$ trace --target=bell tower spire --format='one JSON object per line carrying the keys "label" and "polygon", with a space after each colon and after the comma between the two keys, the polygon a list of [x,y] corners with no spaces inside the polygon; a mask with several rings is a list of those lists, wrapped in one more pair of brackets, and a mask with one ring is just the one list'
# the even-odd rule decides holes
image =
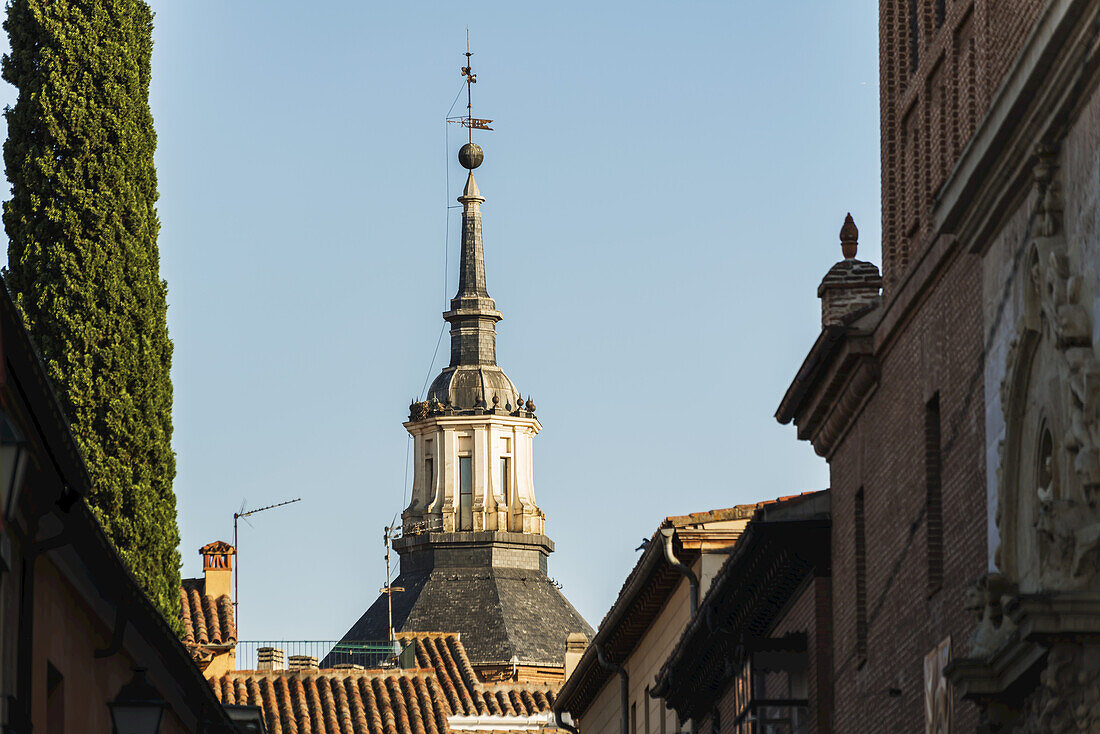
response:
{"label": "bell tower spire", "polygon": [[[392,634],[445,630],[459,632],[477,674],[498,675],[502,661],[511,660],[541,672],[548,667],[564,670],[566,642],[572,633],[594,634],[547,575],[547,560],[555,545],[545,534],[546,515],[535,502],[533,441],[542,428],[529,395],[525,400],[495,360],[496,323],[502,318],[486,287],[481,205],[485,202],[473,174],[485,157],[481,148],[470,139],[459,150],[459,161],[468,172],[462,195],[462,238],[457,292],[442,317],[451,325],[451,361],[434,379],[424,399],[412,401],[406,428],[413,440],[410,502],[402,514],[402,536],[392,542],[400,558],[401,576],[385,589],[404,588],[395,599],[384,591],[343,638],[347,640],[381,639]],[[465,116],[453,120],[470,129],[489,129],[489,121],[471,117],[469,105]],[[469,89],[475,81],[469,51],[462,71]]]}
{"label": "bell tower spire", "polygon": [[476,144],[466,143],[459,152],[460,163],[469,170],[463,193],[457,200],[463,205],[462,222],[462,235],[458,291],[450,303],[450,310],[444,313],[444,319],[451,324],[451,367],[479,365],[496,365],[495,343],[496,339],[495,325],[502,317],[486,288],[484,247],[482,233],[481,205],[485,200],[480,193],[472,170],[483,161],[483,151]]}

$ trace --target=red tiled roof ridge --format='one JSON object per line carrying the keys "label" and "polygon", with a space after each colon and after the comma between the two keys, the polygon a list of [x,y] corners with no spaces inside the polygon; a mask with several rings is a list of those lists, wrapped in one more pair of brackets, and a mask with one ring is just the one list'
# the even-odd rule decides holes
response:
{"label": "red tiled roof ridge", "polygon": [[729,519],[735,519],[731,516],[745,514],[746,518],[751,518],[752,511],[774,504],[791,500],[800,497],[816,493],[816,491],[809,491],[796,494],[783,496],[777,498],[750,503],[740,504],[724,508],[719,508],[691,513],[685,515],[669,516],[665,518],[665,522],[677,527],[696,523]]}
{"label": "red tiled roof ridge", "polygon": [[369,678],[386,677],[437,677],[434,668],[375,668],[365,669],[345,668],[292,669],[273,670],[237,669],[224,672],[221,677],[239,677],[243,678],[256,677],[269,677],[300,678],[314,676],[339,677],[365,677]]}

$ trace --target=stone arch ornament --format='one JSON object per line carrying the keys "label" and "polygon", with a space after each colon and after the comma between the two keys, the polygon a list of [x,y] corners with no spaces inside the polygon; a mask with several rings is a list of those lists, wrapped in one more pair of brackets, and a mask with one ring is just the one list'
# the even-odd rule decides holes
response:
{"label": "stone arch ornament", "polygon": [[1057,149],[1041,145],[1034,171],[1035,194],[1027,243],[1015,281],[1023,289],[1013,294],[1022,310],[1008,352],[1000,393],[1005,432],[998,460],[996,523],[1001,543],[994,556],[1000,573],[988,573],[968,590],[966,604],[980,619],[970,641],[969,657],[948,666],[947,675],[980,704],[984,731],[1063,733],[1100,730],[1100,363],[1093,337],[1093,319],[1096,246],[1079,237],[1070,242],[1062,225],[1062,205],[1055,165]]}
{"label": "stone arch ornament", "polygon": [[996,559],[998,567],[1026,593],[1042,590],[1100,590],[1100,367],[1092,341],[1092,318],[1087,303],[1085,273],[1078,249],[1070,247],[1061,224],[1061,197],[1051,154],[1041,156],[1035,171],[1039,193],[1032,240],[1026,252],[1022,318],[1010,347],[1000,396],[1006,432],[999,459],[997,524],[1001,540]]}

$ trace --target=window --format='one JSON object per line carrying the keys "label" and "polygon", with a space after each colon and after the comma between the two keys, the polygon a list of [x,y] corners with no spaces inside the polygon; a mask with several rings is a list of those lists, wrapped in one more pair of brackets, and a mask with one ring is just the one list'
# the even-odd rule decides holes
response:
{"label": "window", "polygon": [[943,523],[942,488],[941,423],[939,393],[936,393],[926,405],[925,418],[925,456],[927,571],[928,591],[931,595],[941,587],[943,579]]}
{"label": "window", "polygon": [[506,456],[500,458],[500,471],[501,491],[506,503],[510,506],[512,503],[511,472],[511,458]]}
{"label": "window", "polygon": [[431,499],[434,486],[434,467],[433,458],[429,456],[425,460],[425,478],[426,484],[425,486],[430,500]]}
{"label": "window", "polygon": [[935,24],[937,28],[941,27],[945,22],[946,10],[946,0],[935,0]]}
{"label": "window", "polygon": [[663,705],[658,704],[659,722],[659,734],[667,734],[667,718],[670,714],[670,712],[666,711]]}
{"label": "window", "polygon": [[637,721],[636,702],[631,704],[630,713],[630,730],[631,734],[637,734]]}
{"label": "window", "polygon": [[644,692],[643,698],[644,712],[644,734],[651,734],[650,719],[650,709],[651,705],[650,690],[648,686],[646,686]]}
{"label": "window", "polygon": [[459,517],[459,530],[472,530],[473,521],[472,512],[473,501],[472,480],[472,456],[461,456],[459,460],[460,478]]}
{"label": "window", "polygon": [[866,660],[867,650],[866,558],[865,515],[865,498],[864,489],[860,488],[855,497],[854,516],[856,611],[856,653],[861,663]]}

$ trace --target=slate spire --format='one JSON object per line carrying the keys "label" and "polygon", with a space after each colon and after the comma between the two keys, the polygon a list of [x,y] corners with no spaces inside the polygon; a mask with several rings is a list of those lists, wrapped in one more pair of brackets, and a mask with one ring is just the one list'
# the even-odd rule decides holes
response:
{"label": "slate spire", "polygon": [[444,313],[444,319],[451,324],[451,367],[466,365],[495,365],[495,323],[503,318],[486,288],[484,252],[480,206],[485,200],[480,193],[472,171],[483,159],[482,150],[475,144],[469,143],[460,150],[460,163],[470,171],[462,194],[457,200],[463,205],[462,222],[462,236],[458,292],[450,303],[450,310]]}

